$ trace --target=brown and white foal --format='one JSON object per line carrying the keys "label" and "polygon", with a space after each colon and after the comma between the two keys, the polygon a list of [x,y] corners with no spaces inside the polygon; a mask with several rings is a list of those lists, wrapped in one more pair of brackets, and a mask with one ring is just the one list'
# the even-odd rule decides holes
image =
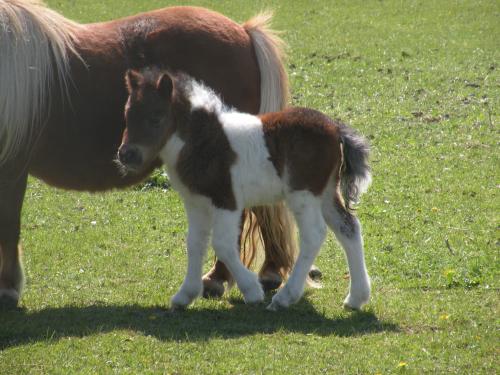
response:
{"label": "brown and white foal", "polygon": [[127,71],[126,79],[129,95],[125,113],[127,127],[117,156],[125,173],[139,171],[157,156],[165,163],[172,186],[182,195],[189,224],[187,240],[188,262],[187,274],[180,290],[171,299],[172,307],[185,307],[202,293],[202,265],[211,232],[213,247],[217,256],[230,270],[247,303],[261,302],[265,296],[256,274],[245,268],[240,259],[238,249],[241,213],[244,208],[271,203],[284,200],[296,219],[300,234],[300,253],[292,273],[285,286],[273,297],[268,309],[273,310],[288,306],[301,298],[308,273],[326,236],[326,223],[334,232],[345,251],[348,262],[351,282],[349,294],[343,303],[348,307],[358,309],[370,299],[370,281],[365,267],[360,222],[349,210],[349,202],[356,201],[372,179],[367,163],[368,147],[366,141],[344,125],[335,122],[320,112],[303,108],[291,108],[284,111],[256,116],[238,112],[225,106],[220,98],[206,86],[183,74],[173,74],[152,68],[139,71]]}

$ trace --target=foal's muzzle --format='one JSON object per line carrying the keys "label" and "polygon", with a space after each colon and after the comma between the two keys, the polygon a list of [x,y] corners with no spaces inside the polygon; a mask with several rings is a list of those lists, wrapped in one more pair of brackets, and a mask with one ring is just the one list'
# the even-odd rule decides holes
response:
{"label": "foal's muzzle", "polygon": [[118,159],[122,165],[128,168],[133,169],[140,167],[142,163],[142,158],[140,150],[136,147],[131,145],[126,144],[122,144],[118,151]]}

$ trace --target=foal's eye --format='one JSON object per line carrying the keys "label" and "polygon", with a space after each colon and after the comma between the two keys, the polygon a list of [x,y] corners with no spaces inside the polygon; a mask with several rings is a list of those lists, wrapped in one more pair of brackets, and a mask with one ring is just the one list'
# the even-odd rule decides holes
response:
{"label": "foal's eye", "polygon": [[163,117],[162,115],[154,115],[149,118],[149,122],[150,126],[151,126],[155,128],[159,127],[160,124]]}

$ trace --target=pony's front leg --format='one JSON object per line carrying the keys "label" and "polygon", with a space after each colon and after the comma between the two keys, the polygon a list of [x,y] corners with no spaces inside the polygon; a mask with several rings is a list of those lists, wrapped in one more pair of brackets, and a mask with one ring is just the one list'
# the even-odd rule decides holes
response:
{"label": "pony's front leg", "polygon": [[238,245],[238,239],[240,227],[241,214],[240,210],[232,211],[221,209],[216,209],[214,213],[213,232],[213,237],[212,239],[214,250],[218,259],[224,263],[231,273],[244,297],[245,303],[254,303],[261,302],[264,298],[264,292],[256,274],[245,267],[240,259]]}
{"label": "pony's front leg", "polygon": [[201,294],[203,289],[202,280],[202,270],[203,262],[207,249],[212,221],[212,213],[210,207],[202,204],[197,205],[184,202],[187,215],[189,228],[187,238],[187,245],[188,261],[187,272],[183,283],[178,292],[172,297],[171,302],[172,308],[183,308],[189,304]]}
{"label": "pony's front leg", "polygon": [[300,252],[290,277],[284,287],[277,292],[268,306],[268,310],[276,311],[280,308],[285,308],[296,302],[302,297],[308,274],[315,259],[326,236],[326,225],[321,212],[321,201],[311,193],[306,191],[290,193],[287,198],[287,202],[295,217],[299,229],[300,241]]}
{"label": "pony's front leg", "polygon": [[20,236],[20,231],[21,209],[27,182],[27,174],[10,176],[4,173],[0,169],[0,309],[7,308],[16,307],[18,303],[23,285],[24,279],[20,256],[20,249],[18,244]]}

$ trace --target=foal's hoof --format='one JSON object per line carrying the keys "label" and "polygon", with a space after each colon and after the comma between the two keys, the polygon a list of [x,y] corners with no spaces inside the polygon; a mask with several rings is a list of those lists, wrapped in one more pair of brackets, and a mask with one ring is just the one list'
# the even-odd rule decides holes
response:
{"label": "foal's hoof", "polygon": [[352,306],[347,303],[344,302],[343,305],[344,310],[351,312],[356,312],[361,311],[361,307],[356,307]]}
{"label": "foal's hoof", "polygon": [[0,310],[13,310],[17,308],[19,299],[19,294],[16,290],[12,289],[1,289],[0,292]]}
{"label": "foal's hoof", "polygon": [[203,297],[206,298],[220,298],[224,295],[225,289],[223,281],[216,280],[210,279],[203,279]]}
{"label": "foal's hoof", "polygon": [[271,302],[266,308],[266,310],[275,312],[279,310],[283,310],[288,308],[289,305],[279,300],[279,298],[273,298]]}
{"label": "foal's hoof", "polygon": [[266,307],[266,310],[274,312],[278,311],[281,307],[282,308],[279,304],[273,301]]}
{"label": "foal's hoof", "polygon": [[282,279],[280,275],[274,272],[267,272],[264,274],[260,275],[259,280],[260,284],[261,284],[264,291],[265,292],[269,292],[277,289],[281,286],[282,282]]}
{"label": "foal's hoof", "polygon": [[170,313],[173,313],[185,311],[187,309],[187,305],[183,305],[171,303],[169,310]]}
{"label": "foal's hoof", "polygon": [[310,270],[309,273],[309,277],[314,281],[319,281],[322,277],[322,273],[320,269],[317,266],[313,265],[312,265]]}
{"label": "foal's hoof", "polygon": [[345,310],[352,311],[360,311],[364,305],[368,303],[370,298],[370,294],[369,289],[368,290],[356,297],[353,297],[350,293],[343,302],[343,306]]}
{"label": "foal's hoof", "polygon": [[242,292],[244,295],[244,300],[246,304],[256,304],[261,303],[264,299],[264,293],[261,287],[257,283],[258,287],[249,291]]}

